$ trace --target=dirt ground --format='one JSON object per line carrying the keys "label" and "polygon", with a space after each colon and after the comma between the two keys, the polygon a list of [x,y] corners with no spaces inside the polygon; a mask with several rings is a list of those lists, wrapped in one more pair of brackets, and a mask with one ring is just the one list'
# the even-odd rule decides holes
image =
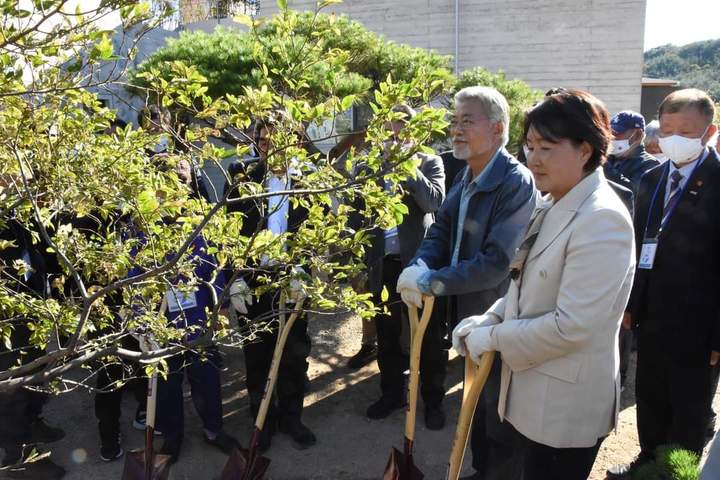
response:
{"label": "dirt ground", "polygon": [[[309,375],[313,391],[306,397],[304,421],[318,436],[318,445],[305,451],[296,450],[286,436],[276,434],[271,448],[265,455],[272,460],[268,476],[274,480],[376,480],[381,478],[391,447],[402,447],[404,411],[399,411],[383,421],[370,421],[364,414],[366,408],[379,394],[378,370],[375,362],[358,371],[352,372],[343,367],[346,361],[359,347],[361,328],[359,319],[348,316],[319,316],[311,322],[313,348]],[[84,392],[76,392],[52,399],[44,414],[49,422],[65,429],[67,437],[54,446],[53,458],[68,469],[67,480],[120,479],[124,460],[107,463],[100,461],[98,438],[91,394]],[[416,460],[426,479],[440,479],[444,478],[458,411],[462,363],[460,358],[453,358],[450,363],[445,404],[449,419],[444,430],[438,432],[426,430],[422,418],[422,405],[419,406],[416,440]],[[190,401],[187,397],[185,441],[180,459],[172,470],[171,479],[218,479],[226,460],[225,456],[203,442],[201,426]],[[223,393],[226,430],[247,446],[252,426],[244,390],[244,373],[241,351],[225,351],[228,368],[224,375]],[[638,452],[633,391],[630,386],[623,394],[623,406],[618,427],[603,444],[590,480],[604,480],[604,469],[615,463],[631,460]],[[135,406],[129,394],[124,403],[123,435],[125,449],[142,447],[143,435],[131,426]],[[464,472],[469,473],[469,452]],[[720,406],[720,399],[716,395],[715,406]]]}

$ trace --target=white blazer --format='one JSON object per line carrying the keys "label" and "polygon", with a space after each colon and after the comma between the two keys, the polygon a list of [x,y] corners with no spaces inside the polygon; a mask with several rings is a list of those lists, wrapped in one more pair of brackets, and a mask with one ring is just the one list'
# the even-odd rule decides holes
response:
{"label": "white blazer", "polygon": [[618,338],[622,316],[630,294],[635,266],[635,248],[632,222],[626,207],[608,184],[600,168],[589,175],[551,207],[544,220],[535,243],[529,252],[520,284],[513,280],[506,295],[495,303],[486,313],[500,322],[493,330],[492,342],[503,358],[498,412],[501,419],[509,421],[519,432],[533,441],[556,448],[580,448],[593,446],[613,429],[617,421],[620,388]]}

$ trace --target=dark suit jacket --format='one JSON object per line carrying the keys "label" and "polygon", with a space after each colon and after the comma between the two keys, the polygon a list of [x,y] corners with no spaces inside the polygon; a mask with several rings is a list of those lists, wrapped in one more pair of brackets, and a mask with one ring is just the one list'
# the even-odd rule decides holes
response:
{"label": "dark suit jacket", "polygon": [[[402,223],[398,225],[398,235],[400,246],[400,255],[403,268],[413,257],[417,249],[433,222],[435,213],[440,207],[445,197],[445,176],[442,159],[438,156],[418,153],[421,162],[415,179],[409,179],[402,184],[407,193],[402,200],[409,210]],[[367,264],[369,269],[368,280],[368,287],[371,292],[379,292],[382,288],[382,261],[385,254],[384,247],[384,232],[380,229],[374,229],[373,238],[367,253]]]}
{"label": "dark suit jacket", "polygon": [[[241,230],[243,236],[251,236],[257,229],[261,230],[267,228],[268,213],[267,208],[268,201],[266,197],[258,200],[250,200],[232,201],[227,208],[227,212],[240,212],[244,214],[243,224]],[[263,162],[253,161],[251,162],[245,162],[239,165],[233,174],[237,174],[244,173],[247,177],[247,181],[263,184],[265,180],[266,172],[266,167]],[[291,202],[288,215],[288,232],[295,233],[306,219],[308,214],[307,210],[301,207],[294,208]],[[237,199],[239,195],[236,188],[229,196],[230,200]],[[252,279],[245,276],[246,280],[251,287],[253,286]]]}
{"label": "dark suit jacket", "polygon": [[449,193],[455,181],[459,178],[458,174],[464,170],[467,165],[466,161],[454,157],[453,150],[444,152],[440,155],[443,161],[445,172],[445,190],[446,194]]}
{"label": "dark suit jacket", "polygon": [[[712,350],[720,351],[720,296],[717,291],[720,281],[720,162],[716,151],[712,150],[709,155],[689,179],[675,211],[660,234],[653,269],[636,269],[633,290],[627,310],[633,314],[633,319],[640,329],[640,347],[644,338],[659,341],[672,360],[685,365],[707,365]],[[662,213],[668,169],[666,165],[659,165],[642,177],[636,202],[635,231],[638,258],[641,252],[650,203],[658,183],[661,182],[648,227],[648,236],[653,237],[658,229]]]}
{"label": "dark suit jacket", "polygon": [[634,217],[634,195],[632,190],[610,180],[607,180],[608,183],[613,190],[618,196],[629,211],[631,218]]}
{"label": "dark suit jacket", "polygon": [[[500,297],[505,294],[509,283],[509,265],[524,234],[538,198],[531,173],[504,149],[470,200],[461,240],[458,266],[450,267],[456,236],[463,183],[457,180],[437,214],[436,219],[412,262],[422,258],[434,272],[430,278],[435,296],[456,296],[456,319],[482,314]],[[442,287],[435,292],[435,284]]]}

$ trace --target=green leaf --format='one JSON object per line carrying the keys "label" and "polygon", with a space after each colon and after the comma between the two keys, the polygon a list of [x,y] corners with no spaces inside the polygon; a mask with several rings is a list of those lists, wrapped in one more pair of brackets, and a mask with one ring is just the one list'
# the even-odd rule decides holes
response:
{"label": "green leaf", "polygon": [[342,99],[341,103],[341,107],[342,111],[346,111],[350,109],[352,106],[355,100],[355,95],[347,95]]}
{"label": "green leaf", "polygon": [[240,14],[233,17],[233,21],[240,23],[249,27],[249,28],[253,28],[254,24],[253,19],[248,15],[244,14]]}
{"label": "green leaf", "polygon": [[389,299],[389,293],[386,286],[383,286],[383,288],[381,292],[381,299],[383,302],[387,302]]}
{"label": "green leaf", "polygon": [[287,10],[287,0],[276,0],[277,5],[280,10],[282,11]]}
{"label": "green leaf", "polygon": [[145,190],[140,193],[137,200],[138,205],[138,209],[142,215],[146,215],[151,214],[156,211],[159,207],[159,203],[157,199],[154,191],[149,190]]}

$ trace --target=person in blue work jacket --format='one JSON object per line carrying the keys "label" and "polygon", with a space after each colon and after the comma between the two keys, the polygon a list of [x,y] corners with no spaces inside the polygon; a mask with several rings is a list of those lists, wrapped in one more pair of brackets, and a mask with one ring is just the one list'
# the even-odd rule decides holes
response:
{"label": "person in blue work jacket", "polygon": [[[164,442],[159,453],[170,455],[173,463],[177,461],[182,445],[184,432],[183,381],[186,375],[190,384],[193,403],[203,423],[203,437],[206,442],[228,455],[240,444],[223,430],[223,419],[220,374],[220,353],[215,345],[184,350],[180,353],[167,358],[168,376],[158,379],[157,429],[164,435]],[[188,252],[194,265],[193,278],[178,276],[166,291],[163,299],[168,303],[164,315],[173,326],[186,331],[184,343],[190,345],[208,332],[208,312],[214,308],[214,301],[225,286],[225,278],[214,257],[208,253],[208,243],[201,235],[193,240]],[[178,165],[177,172],[182,181],[192,188],[189,178],[183,165]],[[130,277],[139,274],[140,268],[130,270]]]}

